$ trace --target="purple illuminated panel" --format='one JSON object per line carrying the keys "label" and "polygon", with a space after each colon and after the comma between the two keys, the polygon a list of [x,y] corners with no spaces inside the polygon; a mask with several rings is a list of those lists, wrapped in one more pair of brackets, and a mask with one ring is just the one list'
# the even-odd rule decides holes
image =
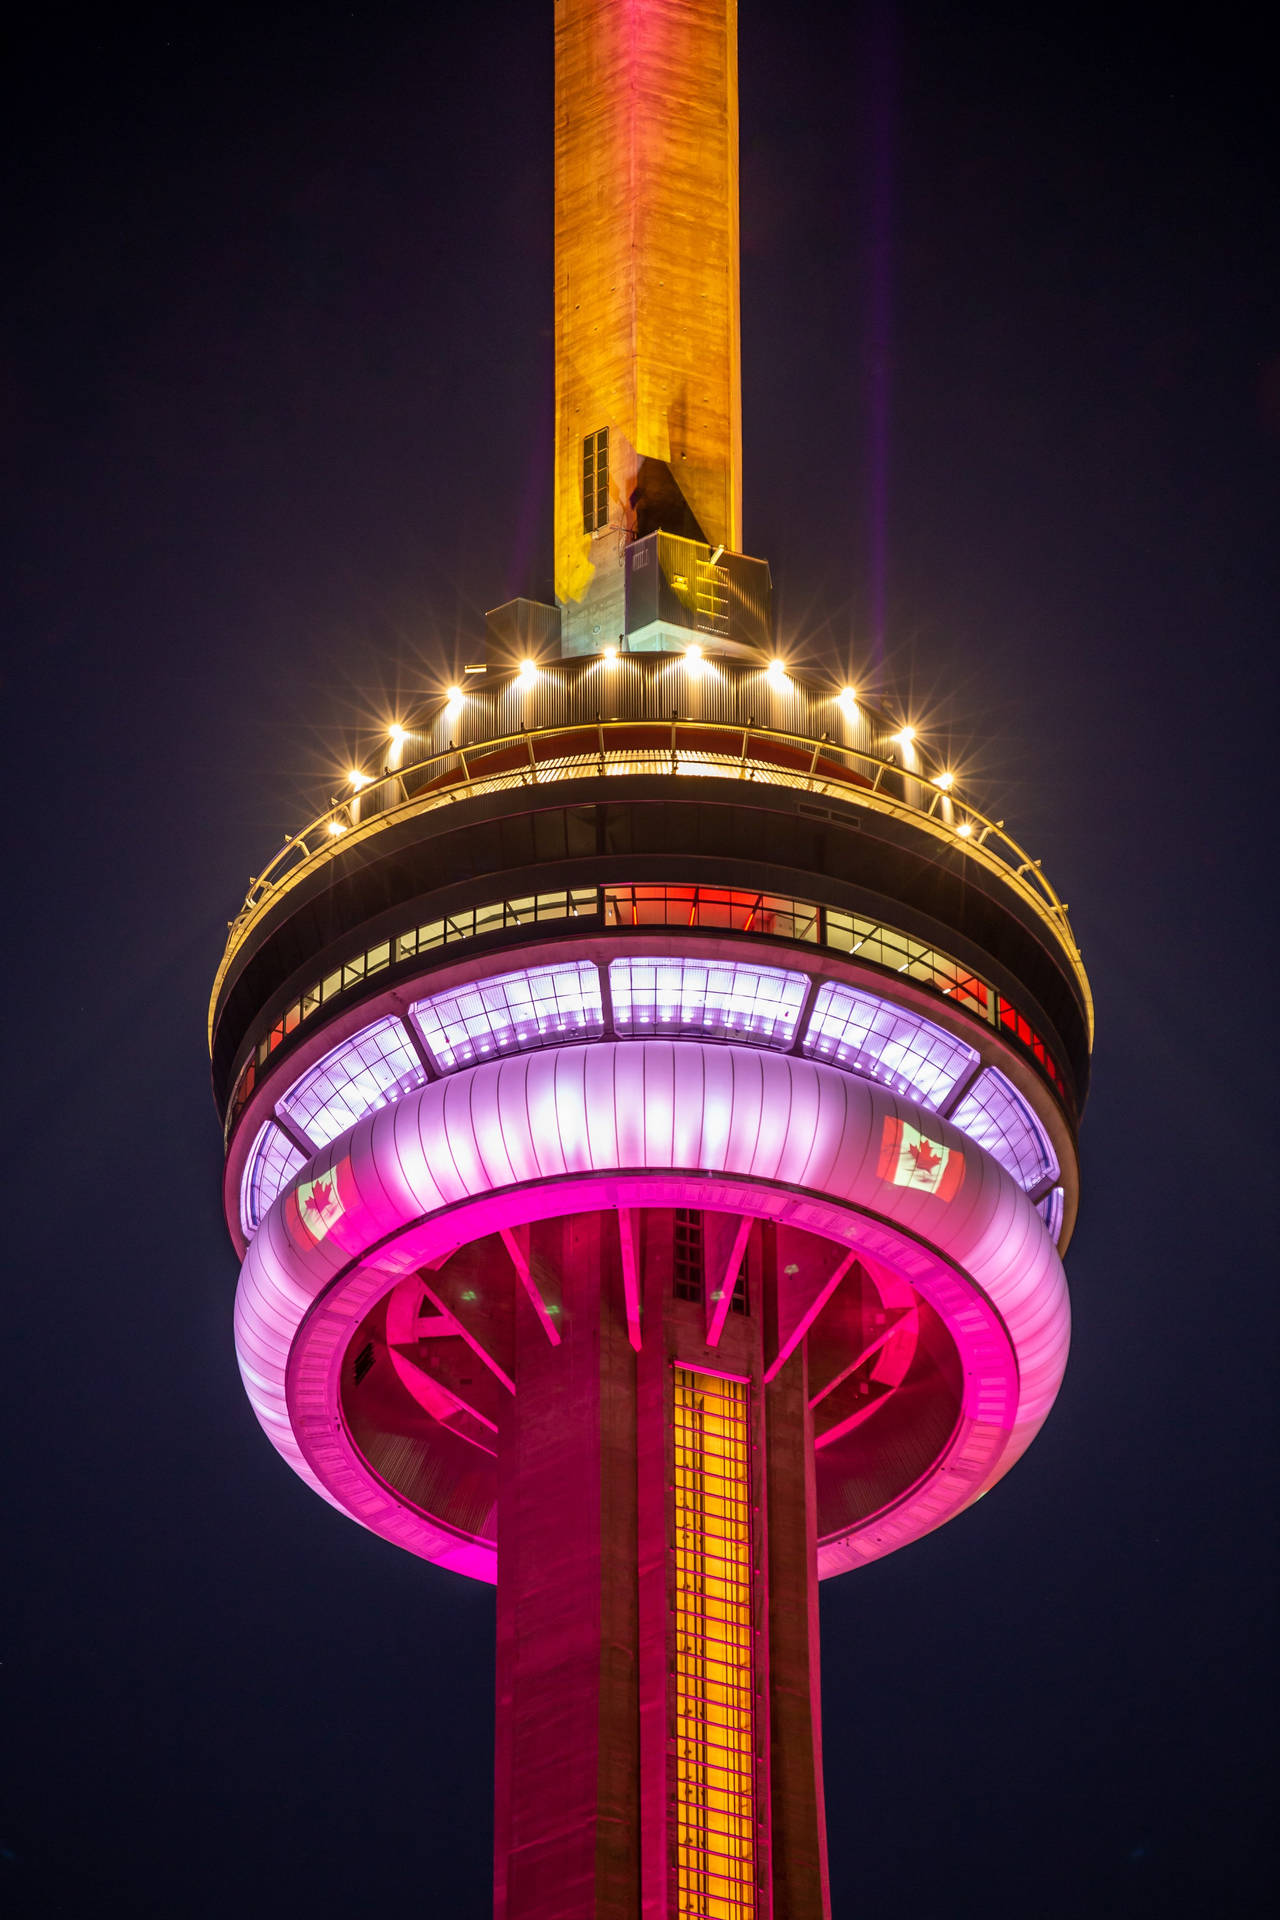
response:
{"label": "purple illuminated panel", "polygon": [[303,1075],[280,1100],[278,1109],[319,1146],[328,1143],[369,1112],[393,1102],[426,1082],[425,1072],[398,1019],[386,1016],[340,1044]]}
{"label": "purple illuminated panel", "polygon": [[979,1061],[979,1054],[966,1043],[921,1016],[865,992],[830,981],[819,990],[803,1041],[803,1052],[870,1077],[932,1108],[941,1105]]}
{"label": "purple illuminated panel", "polygon": [[490,1056],[571,1040],[600,1038],[605,1031],[598,969],[588,961],[557,964],[495,976],[416,1002],[410,1012],[435,1063],[442,1073]]}
{"label": "purple illuminated panel", "polygon": [[610,963],[610,989],[616,1029],[620,1035],[699,1033],[785,1047],[792,1045],[809,981],[802,973],[742,963],[725,963],[683,958],[619,958]]}
{"label": "purple illuminated panel", "polygon": [[305,1156],[273,1121],[267,1121],[260,1130],[249,1155],[241,1182],[240,1201],[241,1226],[247,1239],[253,1235],[266,1211],[303,1165]]}
{"label": "purple illuminated panel", "polygon": [[1038,1204],[1037,1209],[1045,1223],[1050,1236],[1056,1245],[1061,1232],[1064,1208],[1064,1189],[1059,1186],[1052,1189]]}
{"label": "purple illuminated panel", "polygon": [[949,1118],[997,1160],[1027,1192],[1049,1178],[1056,1178],[1059,1172],[1057,1158],[1045,1132],[1031,1110],[1006,1077],[996,1068],[986,1069]]}

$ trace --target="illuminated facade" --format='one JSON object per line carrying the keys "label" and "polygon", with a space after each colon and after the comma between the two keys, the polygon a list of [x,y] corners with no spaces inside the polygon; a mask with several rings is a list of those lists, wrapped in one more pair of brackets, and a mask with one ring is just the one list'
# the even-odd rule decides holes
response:
{"label": "illuminated facade", "polygon": [[498,1587],[495,1897],[500,1920],[644,1915],[646,1920],[826,1920],[816,1583],[918,1539],[988,1490],[1025,1450],[1050,1410],[1065,1366],[1070,1318],[1061,1260],[1077,1211],[1076,1131],[1093,1035],[1089,989],[1066,912],[1041,870],[900,721],[775,659],[766,564],[739,552],[735,8],[724,0],[558,0],[557,19],[557,607],[516,601],[492,614],[483,668],[397,725],[340,799],[291,839],[249,889],[214,984],[209,1037],[226,1142],[225,1215],[243,1261],[234,1322],[244,1386],[266,1433],[296,1473],[342,1512],[413,1553]]}

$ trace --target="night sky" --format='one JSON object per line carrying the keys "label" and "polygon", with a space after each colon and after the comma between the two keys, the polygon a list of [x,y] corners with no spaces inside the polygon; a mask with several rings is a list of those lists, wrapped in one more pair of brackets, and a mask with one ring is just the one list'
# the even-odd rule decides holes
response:
{"label": "night sky", "polygon": [[[324,805],[361,732],[439,690],[474,646],[485,606],[550,588],[552,10],[548,0],[513,5],[34,11],[8,64],[0,396],[6,456],[4,670],[7,953],[3,1134],[6,1329],[0,1909],[28,1915],[294,1920],[397,1913],[481,1920],[490,1904],[493,1596],[349,1525],[295,1481],[259,1432],[237,1381],[230,1326],[236,1263],[219,1216],[220,1141],[204,1052],[206,999],[230,915],[282,836]],[[1275,1457],[1273,906],[1280,330],[1271,64],[1237,37],[1242,12],[742,4],[742,174],[746,548],[771,560],[787,652],[886,692],[963,766],[1069,900],[1099,1007],[1081,1225],[1069,1255],[1076,1345],[1060,1403],[1029,1457],[989,1500],[926,1541],[822,1592],[827,1796],[835,1916],[1015,1920],[1262,1913],[1274,1831]]]}

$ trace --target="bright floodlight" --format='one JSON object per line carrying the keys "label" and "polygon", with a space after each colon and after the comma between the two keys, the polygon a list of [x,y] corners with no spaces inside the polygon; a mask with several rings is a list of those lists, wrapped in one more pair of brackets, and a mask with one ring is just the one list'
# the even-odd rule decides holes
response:
{"label": "bright floodlight", "polygon": [[348,776],[350,784],[354,790],[359,791],[370,784],[370,776],[358,769],[351,769]]}
{"label": "bright floodlight", "polygon": [[954,785],[955,777],[951,771],[943,771],[935,777],[934,784],[943,792],[949,792]]}
{"label": "bright floodlight", "polygon": [[387,731],[389,739],[394,745],[402,742],[406,736],[406,729],[398,722],[392,724]]}

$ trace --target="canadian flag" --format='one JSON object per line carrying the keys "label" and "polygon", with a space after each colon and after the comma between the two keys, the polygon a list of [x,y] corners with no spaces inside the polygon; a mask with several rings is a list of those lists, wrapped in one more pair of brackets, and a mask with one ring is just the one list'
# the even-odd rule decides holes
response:
{"label": "canadian flag", "polygon": [[336,1169],[311,1181],[301,1182],[295,1191],[295,1199],[301,1223],[309,1235],[317,1242],[325,1238],[342,1216],[345,1210],[338,1192]]}
{"label": "canadian flag", "polygon": [[964,1174],[963,1152],[930,1138],[910,1122],[895,1118],[885,1118],[877,1171],[880,1178],[894,1185],[930,1193],[943,1200],[950,1200],[959,1190]]}

